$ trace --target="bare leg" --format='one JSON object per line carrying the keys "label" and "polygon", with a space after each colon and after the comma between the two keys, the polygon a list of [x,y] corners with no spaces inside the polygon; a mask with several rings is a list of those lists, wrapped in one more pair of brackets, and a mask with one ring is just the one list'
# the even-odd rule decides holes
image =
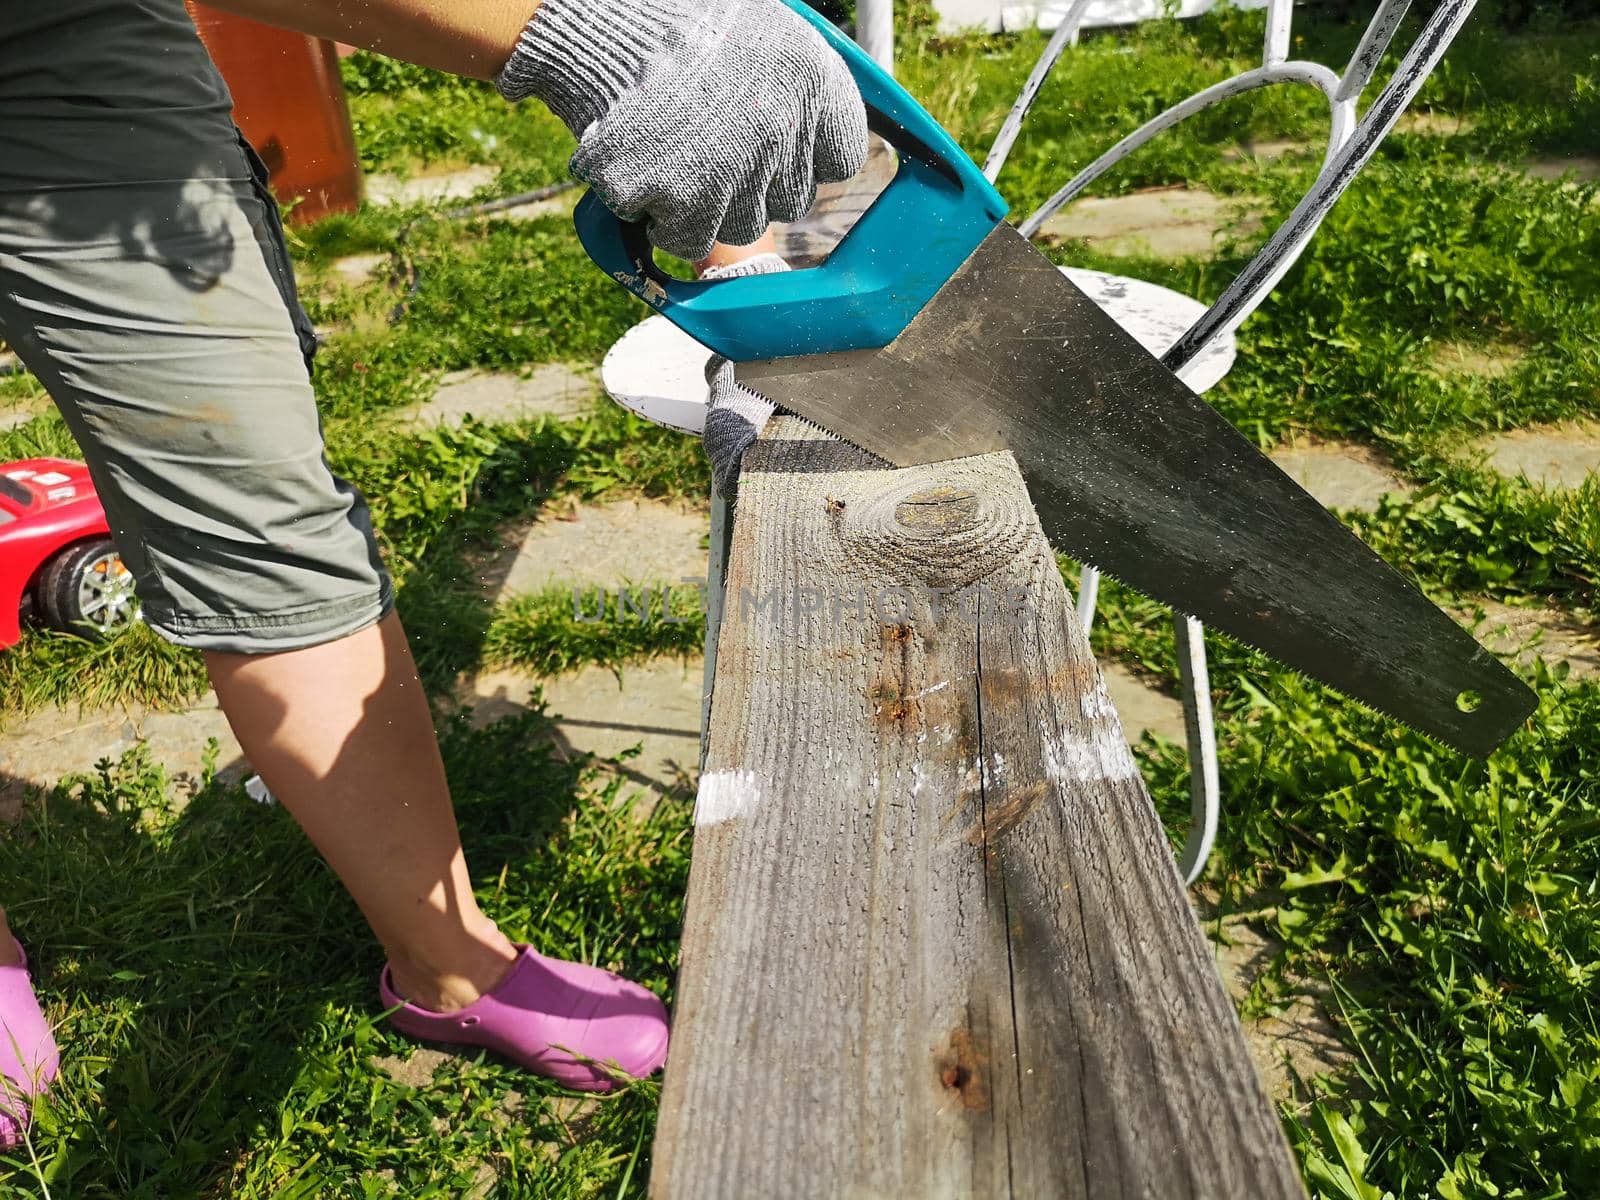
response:
{"label": "bare leg", "polygon": [[0,907],[0,967],[17,965],[20,960],[18,955],[15,941],[7,922],[5,910]]}
{"label": "bare leg", "polygon": [[398,616],[392,614],[376,625],[337,641],[301,650],[259,656],[211,652],[204,655],[216,693],[248,759],[342,880],[387,951],[397,991],[421,1007],[445,1012],[463,1007],[496,985],[516,959],[512,944],[480,910],[472,894],[432,720]]}

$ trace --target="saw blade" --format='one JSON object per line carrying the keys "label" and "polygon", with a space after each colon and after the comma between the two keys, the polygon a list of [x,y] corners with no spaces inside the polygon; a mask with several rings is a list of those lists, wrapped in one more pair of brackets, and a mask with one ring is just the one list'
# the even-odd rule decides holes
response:
{"label": "saw blade", "polygon": [[782,406],[899,467],[1007,450],[1015,455],[1046,534],[1059,550],[1460,751],[1483,758],[1527,718],[1537,699],[1500,661],[1394,570],[1141,346],[1014,230],[1002,223],[894,341],[882,348],[738,364],[738,380]]}
{"label": "saw blade", "polygon": [[[788,417],[811,431],[849,446],[877,464],[892,470],[894,465],[817,423],[795,413],[788,413]],[[1342,692],[1347,701],[1366,711],[1403,726],[1413,732],[1427,736],[1403,715]],[[1104,579],[1119,584],[1127,583],[1102,564],[1091,560],[1074,558],[1063,551],[1063,555],[1080,567],[1093,569]],[[1297,668],[1288,667],[1288,674],[1302,683],[1321,683]],[[1175,618],[1199,618],[1178,605],[1168,605]],[[1103,591],[1101,605],[1105,604]]]}

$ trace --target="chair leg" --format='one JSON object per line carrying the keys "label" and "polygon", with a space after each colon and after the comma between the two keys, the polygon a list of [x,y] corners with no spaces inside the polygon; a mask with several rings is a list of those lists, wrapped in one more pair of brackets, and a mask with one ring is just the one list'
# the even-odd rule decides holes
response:
{"label": "chair leg", "polygon": [[1083,632],[1087,636],[1091,630],[1095,616],[1100,576],[1100,572],[1095,568],[1085,565],[1080,569],[1080,588],[1075,603],[1076,612]]}
{"label": "chair leg", "polygon": [[[1174,630],[1183,696],[1186,735],[1191,775],[1191,827],[1179,857],[1179,869],[1187,885],[1196,882],[1214,846],[1220,811],[1220,778],[1203,627],[1198,620],[1174,613]],[[1085,565],[1080,571],[1080,587],[1075,606],[1081,626],[1086,636],[1093,625],[1101,572]]]}
{"label": "chair leg", "polygon": [[724,585],[728,553],[732,531],[731,506],[714,485],[711,491],[711,524],[705,593],[706,627],[702,700],[700,765],[703,769],[715,675],[716,648],[724,606]]}
{"label": "chair leg", "polygon": [[1191,781],[1191,826],[1177,864],[1186,884],[1192,884],[1198,879],[1211,852],[1216,836],[1220,806],[1220,780],[1203,627],[1200,621],[1174,613],[1174,628],[1182,687]]}

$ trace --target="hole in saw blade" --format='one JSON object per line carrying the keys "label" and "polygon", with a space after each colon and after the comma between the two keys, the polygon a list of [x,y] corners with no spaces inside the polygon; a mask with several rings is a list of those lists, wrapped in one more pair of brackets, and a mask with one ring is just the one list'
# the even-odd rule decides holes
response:
{"label": "hole in saw blade", "polygon": [[1483,699],[1480,693],[1470,690],[1460,692],[1456,698],[1456,706],[1462,713],[1472,713],[1477,711],[1481,706]]}

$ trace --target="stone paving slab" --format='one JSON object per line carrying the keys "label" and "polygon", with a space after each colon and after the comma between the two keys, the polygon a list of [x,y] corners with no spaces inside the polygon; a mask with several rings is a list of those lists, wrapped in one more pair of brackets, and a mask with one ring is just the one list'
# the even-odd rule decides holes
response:
{"label": "stone paving slab", "polygon": [[543,200],[535,201],[500,210],[487,215],[487,219],[519,221],[529,221],[551,216],[563,216],[570,217],[579,200],[585,193],[584,187],[575,187]]}
{"label": "stone paving slab", "polygon": [[517,668],[492,671],[469,678],[457,689],[457,702],[474,707],[473,723],[483,725],[523,712],[534,690],[541,687],[554,721],[556,746],[563,754],[590,753],[610,758],[638,744],[642,753],[624,762],[620,772],[629,782],[658,797],[671,792],[691,791],[698,769],[704,662],[697,656],[685,662],[667,658],[624,668],[620,676],[607,668],[591,667],[557,679],[541,680]]}
{"label": "stone paving slab", "polygon": [[499,174],[498,166],[474,165],[431,174],[419,174],[403,179],[393,174],[379,173],[367,175],[365,179],[365,197],[369,203],[381,206],[414,204],[466,199],[495,181]]}
{"label": "stone paving slab", "polygon": [[371,253],[345,256],[335,260],[331,265],[332,274],[338,282],[354,287],[360,287],[372,282],[388,273],[392,256],[382,253]]}
{"label": "stone paving slab", "polygon": [[1477,121],[1464,115],[1429,111],[1407,111],[1396,122],[1395,132],[1417,136],[1444,138],[1469,133],[1477,127]]}
{"label": "stone paving slab", "polygon": [[1474,447],[1486,453],[1489,467],[1507,477],[1525,476],[1530,482],[1552,489],[1570,489],[1582,486],[1589,477],[1600,472],[1600,421],[1587,421],[1515,430],[1480,440]]}
{"label": "stone paving slab", "polygon": [[[35,418],[49,408],[49,401],[43,397],[29,398],[0,396],[0,432],[16,428]],[[22,369],[16,355],[8,350],[0,350],[0,379]]]}
{"label": "stone paving slab", "polygon": [[115,759],[142,739],[148,743],[152,760],[165,766],[180,799],[198,790],[207,738],[216,738],[220,746],[216,761],[220,778],[236,782],[251,772],[213,693],[208,693],[188,709],[168,713],[137,706],[93,713],[54,707],[6,723],[0,731],[0,821],[13,820],[28,789],[52,787],[68,774],[90,772],[101,758]]}
{"label": "stone paving slab", "polygon": [[[367,202],[377,205],[396,205],[467,200],[499,178],[499,168],[491,165],[472,165],[434,173],[426,173],[404,178],[389,174],[367,175],[365,184]],[[506,208],[484,215],[493,219],[526,221],[556,215],[569,215],[584,192],[583,187],[573,187],[548,198]]]}
{"label": "stone paving slab", "polygon": [[[475,167],[449,174],[401,180],[394,176],[377,175],[367,176],[367,199],[374,204],[384,205],[467,198],[494,181],[498,173],[494,168]],[[386,276],[391,266],[391,256],[386,253],[361,253],[341,257],[330,263],[332,282],[355,287],[364,286]],[[485,215],[491,219],[527,221],[550,216],[570,216],[584,189],[575,187],[549,198],[495,211]]]}
{"label": "stone paving slab", "polygon": [[1213,253],[1223,232],[1249,234],[1262,229],[1261,218],[1250,211],[1249,201],[1216,195],[1203,189],[1177,187],[1142,191],[1115,197],[1091,197],[1076,200],[1045,222],[1041,232],[1061,238],[1085,241],[1093,250],[1113,254],[1139,254],[1165,258],[1204,257]]}
{"label": "stone paving slab", "polygon": [[1314,143],[1297,139],[1277,138],[1252,139],[1247,137],[1241,139],[1238,143],[1223,150],[1220,155],[1224,161],[1234,162],[1249,159],[1268,161],[1299,154],[1322,153],[1322,147]]}
{"label": "stone paving slab", "polygon": [[376,1056],[371,1063],[395,1082],[411,1088],[425,1088],[431,1085],[438,1069],[458,1056],[439,1049],[426,1046],[417,1046],[405,1057],[397,1056]]}
{"label": "stone paving slab", "polygon": [[1184,744],[1186,735],[1182,700],[1156,688],[1135,672],[1115,661],[1104,660],[1099,663],[1111,701],[1120,718],[1127,741],[1135,745],[1146,731]]}
{"label": "stone paving slab", "polygon": [[[1572,679],[1589,679],[1600,677],[1600,626],[1582,621],[1557,608],[1514,606],[1487,599],[1475,602],[1475,608],[1482,610],[1484,617],[1475,634],[1484,645],[1500,654],[1515,653],[1516,662],[1526,666],[1537,658],[1552,664],[1566,662]],[[1473,608],[1457,611],[1462,620],[1472,622],[1477,616]]]}
{"label": "stone paving slab", "polygon": [[1386,458],[1371,448],[1354,443],[1327,442],[1293,445],[1274,449],[1270,454],[1272,460],[1326,507],[1374,512],[1385,494],[1410,492],[1413,488],[1396,473]]}
{"label": "stone paving slab", "polygon": [[687,577],[706,579],[709,517],[705,511],[654,501],[624,500],[544,513],[520,530],[509,530],[504,547],[479,561],[475,567],[476,580],[495,604],[514,594],[538,591],[556,582],[585,589],[622,587],[628,583],[675,583]]}
{"label": "stone paving slab", "polygon": [[526,376],[503,372],[458,371],[445,375],[431,400],[404,413],[400,419],[409,424],[459,426],[468,415],[485,422],[505,422],[547,415],[563,420],[585,415],[599,389],[591,367],[550,362],[535,367]]}
{"label": "stone paving slab", "polygon": [[1590,182],[1600,178],[1600,156],[1590,155],[1540,157],[1528,160],[1523,165],[1524,172],[1534,178],[1555,181],[1570,176],[1575,182]]}

